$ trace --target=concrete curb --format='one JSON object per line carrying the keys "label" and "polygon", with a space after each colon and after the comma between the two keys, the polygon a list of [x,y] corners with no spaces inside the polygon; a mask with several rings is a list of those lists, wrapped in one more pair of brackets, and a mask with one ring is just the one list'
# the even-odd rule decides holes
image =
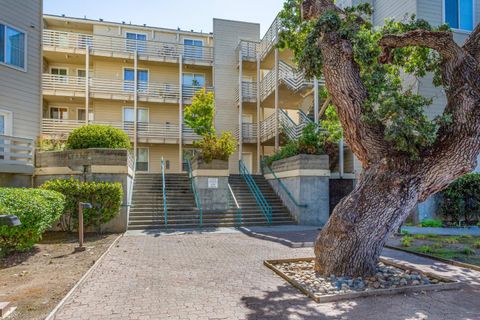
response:
{"label": "concrete curb", "polygon": [[446,259],[427,254],[422,253],[413,251],[410,250],[397,247],[388,245],[386,245],[383,247],[390,249],[399,251],[404,252],[433,260],[440,261],[440,262],[459,267],[468,268],[476,271],[480,271],[480,266],[459,262],[454,260]]}
{"label": "concrete curb", "polygon": [[71,289],[66,295],[48,315],[45,319],[46,320],[52,320],[54,319],[56,314],[65,303],[73,294],[77,289],[77,288],[83,284],[88,277],[99,265],[103,260],[104,258],[116,244],[124,235],[125,234],[122,234],[117,237],[102,255],[98,258],[94,264]]}

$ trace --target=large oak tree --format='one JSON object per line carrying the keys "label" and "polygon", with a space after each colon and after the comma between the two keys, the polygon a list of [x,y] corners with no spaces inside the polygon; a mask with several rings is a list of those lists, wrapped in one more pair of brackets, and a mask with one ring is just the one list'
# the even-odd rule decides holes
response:
{"label": "large oak tree", "polygon": [[[338,204],[327,223],[320,233],[315,243],[316,271],[325,274],[360,276],[374,273],[379,256],[386,241],[399,227],[416,205],[447,186],[458,177],[474,169],[480,149],[480,28],[478,24],[463,46],[456,43],[448,26],[431,27],[426,21],[418,20],[413,17],[404,21],[388,21],[383,28],[374,28],[368,19],[372,9],[367,5],[343,9],[336,7],[333,0],[287,0],[281,16],[284,22],[279,45],[291,48],[300,66],[308,76],[323,77],[328,93],[342,126],[345,140],[362,165],[363,170],[353,191]],[[418,95],[408,84],[407,77],[422,77],[430,72],[434,74],[434,83],[444,88],[447,100],[443,114],[431,120],[424,113],[431,100]]]}

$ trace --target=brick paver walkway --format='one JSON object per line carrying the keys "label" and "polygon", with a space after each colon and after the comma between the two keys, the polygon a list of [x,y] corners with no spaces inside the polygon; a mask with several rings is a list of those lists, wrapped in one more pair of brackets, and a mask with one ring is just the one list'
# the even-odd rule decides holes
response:
{"label": "brick paver walkway", "polygon": [[57,313],[56,319],[197,319],[356,319],[398,319],[407,320],[434,319],[480,319],[480,273],[389,250],[385,250],[385,255],[396,259],[407,260],[418,267],[426,268],[445,275],[449,274],[472,283],[461,291],[448,291],[366,298],[337,303],[317,304],[294,289],[261,263],[266,259],[302,257],[312,256],[312,248],[293,249],[274,241],[258,239],[241,233],[180,235],[168,236],[124,236],[100,265]]}

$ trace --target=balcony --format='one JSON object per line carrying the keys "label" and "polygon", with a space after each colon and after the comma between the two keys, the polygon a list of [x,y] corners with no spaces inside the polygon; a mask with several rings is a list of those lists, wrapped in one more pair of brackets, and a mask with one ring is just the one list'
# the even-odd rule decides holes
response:
{"label": "balcony", "polygon": [[[244,82],[246,81],[242,82],[242,101],[248,103],[255,103],[257,100],[257,83],[255,82]],[[239,88],[237,88],[236,91],[236,100],[238,103],[239,99]]]}
{"label": "balcony", "polygon": [[[137,128],[137,134],[138,142],[145,143],[152,143],[175,144],[179,143],[179,139],[180,128],[178,124],[160,123],[145,123],[139,122]],[[85,125],[85,121],[77,120],[51,119],[44,118],[42,121],[42,134],[49,136],[56,139],[66,139],[72,130]],[[134,135],[134,124],[130,122],[90,121],[90,124],[109,125],[123,131],[133,139]],[[184,128],[184,139],[185,143],[200,139],[190,128]]]}
{"label": "balcony", "polygon": [[33,139],[17,137],[8,135],[0,135],[0,173],[15,173],[32,174],[34,170],[34,159],[33,155],[34,147],[34,143]]}
{"label": "balcony", "polygon": [[134,52],[137,51],[140,60],[160,62],[178,63],[181,55],[185,63],[189,64],[204,65],[211,66],[213,63],[213,47],[207,46],[196,46],[148,40],[138,40],[107,36],[76,33],[52,30],[47,29],[43,31],[43,51],[62,52],[80,54],[85,54],[87,46],[91,49],[91,54],[100,56],[127,59],[133,59]]}
{"label": "balcony", "polygon": [[252,62],[256,62],[257,58],[258,42],[243,40],[241,40],[237,48],[237,54],[240,50],[241,56],[243,61]]}
{"label": "balcony", "polygon": [[[242,126],[242,139],[243,143],[257,143],[257,124],[251,123],[243,123]],[[239,131],[238,127],[237,127],[234,133],[234,135],[238,142],[239,138]]]}
{"label": "balcony", "polygon": [[[126,80],[107,79],[97,78],[94,77],[89,79],[90,91],[90,96],[93,98],[113,100],[134,100],[134,82]],[[86,82],[85,78],[69,76],[64,76],[45,74],[42,76],[43,95],[77,97],[85,97],[86,86]],[[138,82],[138,100],[145,102],[168,103],[178,103],[180,98],[180,86],[176,84],[161,83],[153,82]],[[182,91],[184,102],[188,103],[194,95],[202,87],[190,86],[183,86]],[[213,92],[213,87],[206,87],[207,92]]]}

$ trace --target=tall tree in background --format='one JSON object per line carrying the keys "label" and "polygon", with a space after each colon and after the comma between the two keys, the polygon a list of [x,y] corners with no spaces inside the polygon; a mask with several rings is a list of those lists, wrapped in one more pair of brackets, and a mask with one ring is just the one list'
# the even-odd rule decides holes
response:
{"label": "tall tree in background", "polygon": [[[354,190],[338,204],[328,222],[319,235],[315,243],[316,270],[323,274],[360,276],[374,273],[379,256],[386,241],[408,216],[417,203],[446,187],[458,177],[474,169],[480,149],[480,31],[478,24],[463,46],[456,44],[448,26],[432,27],[425,21],[413,18],[404,22],[388,21],[383,28],[374,28],[369,20],[371,9],[369,4],[343,10],[336,7],[333,0],[287,0],[281,15],[283,26],[280,39],[280,46],[292,48],[300,67],[311,77],[323,77],[330,97],[342,126],[345,140],[362,165],[363,170]],[[418,95],[401,80],[401,72],[422,78],[428,72],[434,72],[434,84],[443,86],[448,99],[443,114],[432,120],[423,113],[432,101]]]}

